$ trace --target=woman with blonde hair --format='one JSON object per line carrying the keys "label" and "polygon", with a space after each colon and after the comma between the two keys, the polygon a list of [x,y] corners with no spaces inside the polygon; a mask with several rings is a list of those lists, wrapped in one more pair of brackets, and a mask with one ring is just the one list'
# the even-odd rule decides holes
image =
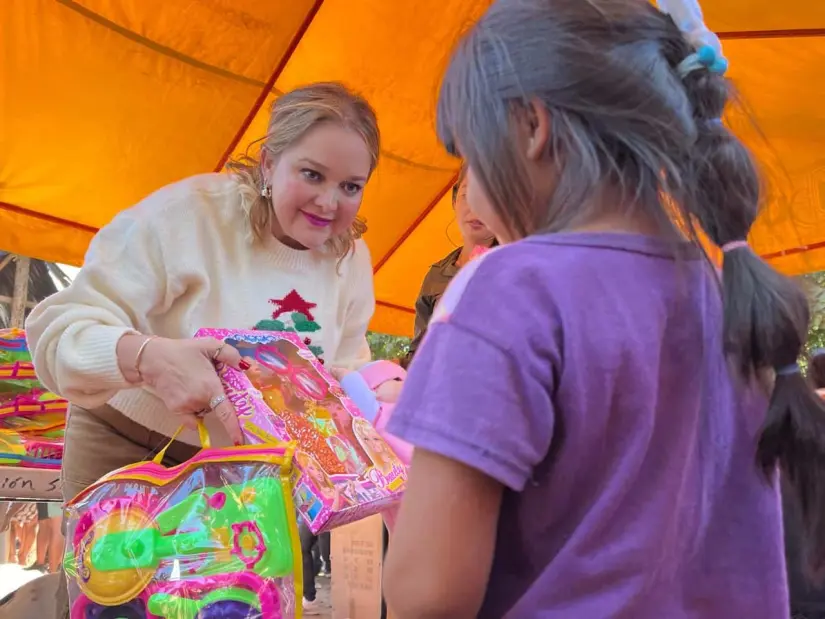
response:
{"label": "woman with blonde hair", "polygon": [[213,339],[192,339],[199,327],[296,330],[326,363],[355,367],[370,359],[365,335],[374,307],[371,260],[361,236],[366,226],[357,217],[364,188],[376,166],[379,152],[379,133],[375,113],[366,101],[337,83],[308,85],[280,96],[273,105],[267,135],[261,142],[260,157],[245,157],[229,164],[229,173],[194,176],[161,189],[134,207],[119,214],[92,240],[84,266],[71,286],[44,301],[33,311],[27,323],[27,334],[38,376],[49,389],[71,401],[63,463],[63,494],[68,499],[109,471],[143,459],[162,447],[182,423],[189,428],[167,451],[171,463],[188,459],[196,452],[197,436],[192,430],[198,417],[203,417],[215,444],[243,441],[232,405],[227,401],[213,365],[218,361],[243,370],[249,367],[234,348]]}

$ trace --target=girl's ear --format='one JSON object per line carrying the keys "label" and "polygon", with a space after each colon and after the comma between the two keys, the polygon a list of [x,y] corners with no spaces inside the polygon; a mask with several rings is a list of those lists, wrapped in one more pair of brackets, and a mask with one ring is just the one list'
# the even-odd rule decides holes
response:
{"label": "girl's ear", "polygon": [[550,119],[548,109],[536,98],[532,98],[527,107],[524,119],[526,126],[526,156],[529,161],[537,161],[541,159],[546,152],[550,129]]}

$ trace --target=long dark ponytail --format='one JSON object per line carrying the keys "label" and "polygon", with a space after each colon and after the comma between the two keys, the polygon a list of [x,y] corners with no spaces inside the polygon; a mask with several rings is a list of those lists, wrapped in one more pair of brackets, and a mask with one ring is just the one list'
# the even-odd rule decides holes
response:
{"label": "long dark ponytail", "polygon": [[724,306],[724,348],[741,375],[747,379],[763,378],[772,371],[773,381],[768,409],[758,442],[756,459],[759,466],[772,478],[778,465],[788,490],[799,505],[803,521],[804,555],[809,575],[818,581],[825,566],[825,405],[803,376],[796,362],[804,349],[809,323],[809,305],[804,291],[791,279],[779,273],[764,261],[744,242],[759,212],[762,191],[757,167],[749,151],[720,121],[730,96],[730,83],[723,77],[701,66],[684,77],[685,88],[693,107],[697,130],[697,137],[687,166],[691,211],[711,240],[724,249],[722,272],[722,291]]}

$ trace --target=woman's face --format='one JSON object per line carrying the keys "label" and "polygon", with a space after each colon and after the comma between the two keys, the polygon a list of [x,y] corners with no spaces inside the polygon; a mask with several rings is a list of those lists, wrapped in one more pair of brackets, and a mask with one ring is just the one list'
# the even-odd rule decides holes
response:
{"label": "woman's face", "polygon": [[371,157],[366,144],[356,132],[333,123],[322,123],[313,128],[299,141],[275,158],[264,150],[262,163],[265,177],[272,190],[272,202],[274,211],[273,234],[284,243],[295,248],[318,249],[333,237],[341,236],[352,225],[361,204],[364,186],[370,174]]}
{"label": "woman's face", "polygon": [[461,235],[465,245],[485,245],[492,241],[493,236],[490,230],[474,211],[470,206],[471,202],[468,198],[468,188],[467,177],[465,176],[458,188],[455,205],[456,219],[460,229]]}

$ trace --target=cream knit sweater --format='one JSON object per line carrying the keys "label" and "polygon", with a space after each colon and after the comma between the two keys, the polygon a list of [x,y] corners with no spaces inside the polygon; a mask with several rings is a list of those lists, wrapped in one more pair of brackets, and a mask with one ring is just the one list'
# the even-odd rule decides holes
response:
{"label": "cream knit sweater", "polygon": [[[40,303],[31,314],[25,327],[38,377],[49,388],[80,407],[93,408],[108,403],[143,426],[169,436],[178,428],[179,420],[147,388],[135,388],[125,381],[116,358],[117,341],[126,333],[136,332],[171,338],[189,338],[201,327],[274,330],[294,329],[326,364],[354,368],[370,360],[365,334],[374,309],[372,270],[368,248],[359,240],[355,251],[338,266],[338,257],[322,251],[295,251],[272,238],[265,243],[253,241],[235,179],[225,173],[196,176],[165,187],[116,217],[92,240],[84,266],[71,286]],[[227,441],[226,434],[207,416],[207,424],[216,443]],[[196,445],[195,432],[182,434],[181,439]]]}

